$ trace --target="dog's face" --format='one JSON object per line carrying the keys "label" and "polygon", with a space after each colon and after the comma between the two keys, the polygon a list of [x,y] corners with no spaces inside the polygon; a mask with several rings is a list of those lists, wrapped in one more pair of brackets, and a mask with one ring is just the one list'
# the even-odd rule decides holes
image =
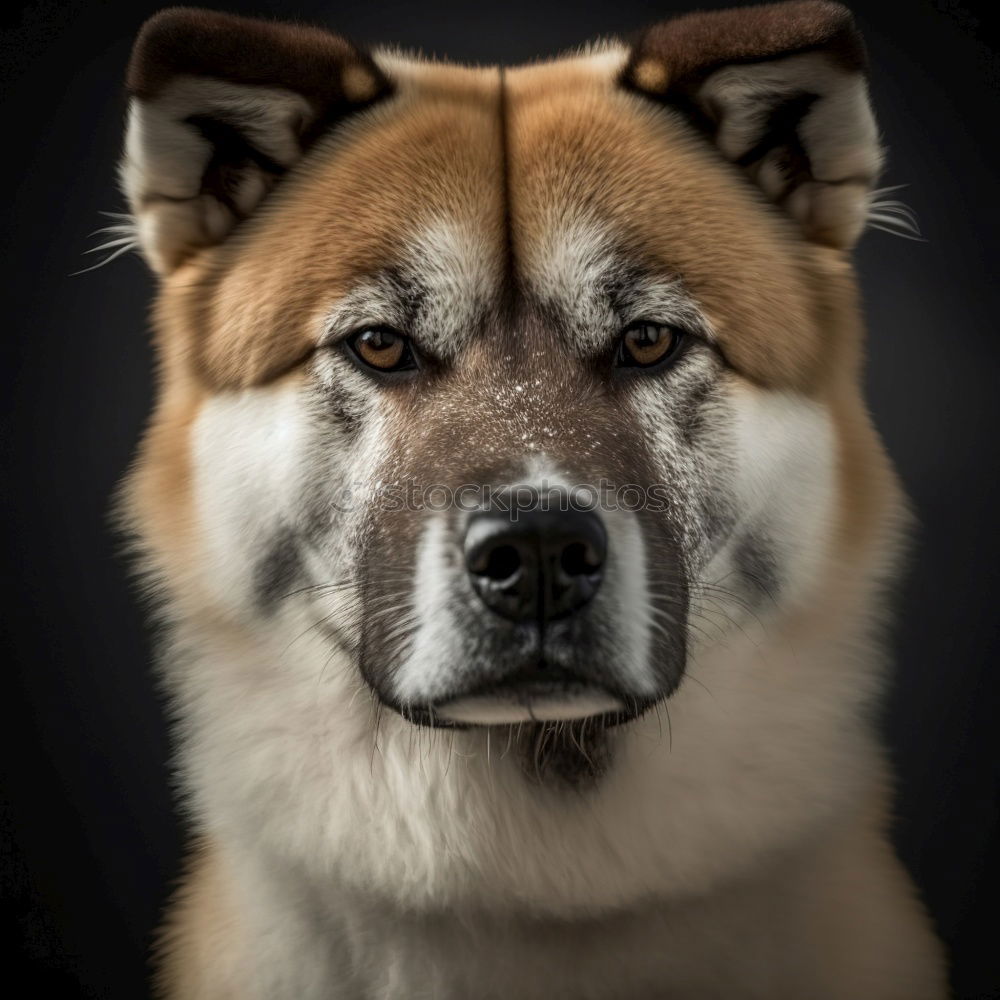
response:
{"label": "dog's face", "polygon": [[179,618],[265,645],[283,667],[230,677],[233,697],[273,697],[293,714],[333,670],[344,684],[337,716],[368,711],[367,692],[405,727],[482,727],[561,724],[589,761],[588,734],[634,719],[671,696],[695,666],[762,621],[789,621],[865,548],[878,515],[871,497],[883,470],[857,395],[858,328],[847,252],[862,229],[880,157],[850,17],[835,4],[794,3],[756,12],[701,15],[652,28],[635,47],[613,44],[560,60],[505,72],[420,62],[389,53],[366,56],[326,33],[188,12],[163,15],[149,25],[132,62],[133,103],[123,176],[147,256],[164,280],[156,314],[163,362],[161,402],[131,482],[131,509],[157,577]]}

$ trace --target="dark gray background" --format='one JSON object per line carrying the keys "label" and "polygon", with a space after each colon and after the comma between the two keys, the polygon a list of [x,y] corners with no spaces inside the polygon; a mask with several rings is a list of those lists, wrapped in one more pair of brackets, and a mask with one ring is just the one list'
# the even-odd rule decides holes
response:
{"label": "dark gray background", "polygon": [[[150,935],[178,863],[183,840],[170,800],[165,727],[149,669],[149,639],[106,522],[110,494],[131,456],[151,400],[151,361],[145,322],[154,283],[138,258],[130,257],[87,275],[74,277],[103,211],[122,209],[114,178],[124,108],[120,87],[131,39],[153,3],[37,3],[5,12],[2,46],[5,209],[2,275],[10,296],[3,310],[3,489],[11,544],[4,602],[3,740],[4,942],[12,942],[34,983],[60,996],[141,997]],[[1000,997],[995,921],[1000,734],[997,672],[998,482],[994,442],[1000,414],[996,331],[997,194],[993,171],[1000,71],[985,3],[911,0],[857,5],[873,60],[872,88],[891,159],[885,182],[909,184],[902,197],[919,213],[927,243],[871,232],[857,254],[870,328],[868,398],[922,521],[896,631],[897,669],[884,725],[899,775],[896,839],[954,956],[953,978],[958,998]],[[675,2],[511,0],[501,4],[374,2],[336,5],[304,2],[214,6],[312,20],[366,41],[390,41],[463,60],[513,62],[556,51],[602,33],[624,32],[691,5]]]}

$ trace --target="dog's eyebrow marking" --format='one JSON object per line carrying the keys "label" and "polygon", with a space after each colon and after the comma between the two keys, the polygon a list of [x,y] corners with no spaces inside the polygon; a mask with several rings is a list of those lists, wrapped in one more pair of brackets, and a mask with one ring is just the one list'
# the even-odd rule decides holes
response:
{"label": "dog's eyebrow marking", "polygon": [[326,316],[320,342],[321,346],[342,338],[360,327],[368,325],[387,325],[403,329],[408,324],[404,304],[404,298],[400,296],[388,271],[384,271],[359,284],[337,301]]}
{"label": "dog's eyebrow marking", "polygon": [[459,220],[439,218],[428,223],[408,240],[398,261],[357,284],[330,309],[325,318],[320,343],[329,344],[367,326],[387,325],[412,336],[418,346],[443,359],[452,359],[482,325],[482,321],[495,297],[497,278],[489,266],[491,255],[486,236]]}
{"label": "dog's eyebrow marking", "polygon": [[715,339],[713,326],[679,276],[660,273],[629,259],[627,252],[618,248],[605,228],[598,221],[582,218],[547,232],[545,238],[532,247],[527,278],[532,296],[546,311],[552,313],[565,328],[572,347],[581,354],[597,353],[606,348],[628,323],[644,320],[672,323],[711,340]]}

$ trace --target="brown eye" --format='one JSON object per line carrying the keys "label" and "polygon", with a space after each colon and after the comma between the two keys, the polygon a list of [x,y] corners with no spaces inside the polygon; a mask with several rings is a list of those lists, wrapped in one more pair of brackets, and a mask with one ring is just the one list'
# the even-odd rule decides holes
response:
{"label": "brown eye", "polygon": [[409,339],[404,335],[388,327],[373,327],[362,330],[348,339],[347,344],[356,359],[369,368],[384,373],[391,373],[412,370],[417,367]]}
{"label": "brown eye", "polygon": [[622,334],[616,364],[621,367],[633,367],[648,368],[661,364],[674,355],[681,342],[682,334],[675,328],[667,325],[641,321],[626,327]]}

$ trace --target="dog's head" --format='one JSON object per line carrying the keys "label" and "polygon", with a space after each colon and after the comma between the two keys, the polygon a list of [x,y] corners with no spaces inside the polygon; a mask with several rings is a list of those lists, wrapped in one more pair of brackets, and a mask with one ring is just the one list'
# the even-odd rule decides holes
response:
{"label": "dog's head", "polygon": [[[144,254],[162,279],[156,319],[162,366],[161,399],[130,484],[130,509],[156,578],[177,616],[203,635],[241,637],[271,665],[228,677],[232,697],[273,698],[291,718],[333,674],[396,712],[394,726],[447,728],[563,724],[588,759],[587,732],[634,719],[685,686],[685,676],[759,621],[783,622],[832,602],[831,574],[859,574],[882,511],[877,494],[886,473],[857,392],[859,330],[848,253],[864,226],[881,154],[866,91],[863,50],[848,13],[837,4],[810,1],[684,17],[651,28],[632,46],[612,42],[554,61],[517,69],[470,68],[360,50],[328,32],[182,9],[162,13],[144,28],[130,67],[131,109],[122,175]],[[338,708],[371,717],[365,697]]]}

